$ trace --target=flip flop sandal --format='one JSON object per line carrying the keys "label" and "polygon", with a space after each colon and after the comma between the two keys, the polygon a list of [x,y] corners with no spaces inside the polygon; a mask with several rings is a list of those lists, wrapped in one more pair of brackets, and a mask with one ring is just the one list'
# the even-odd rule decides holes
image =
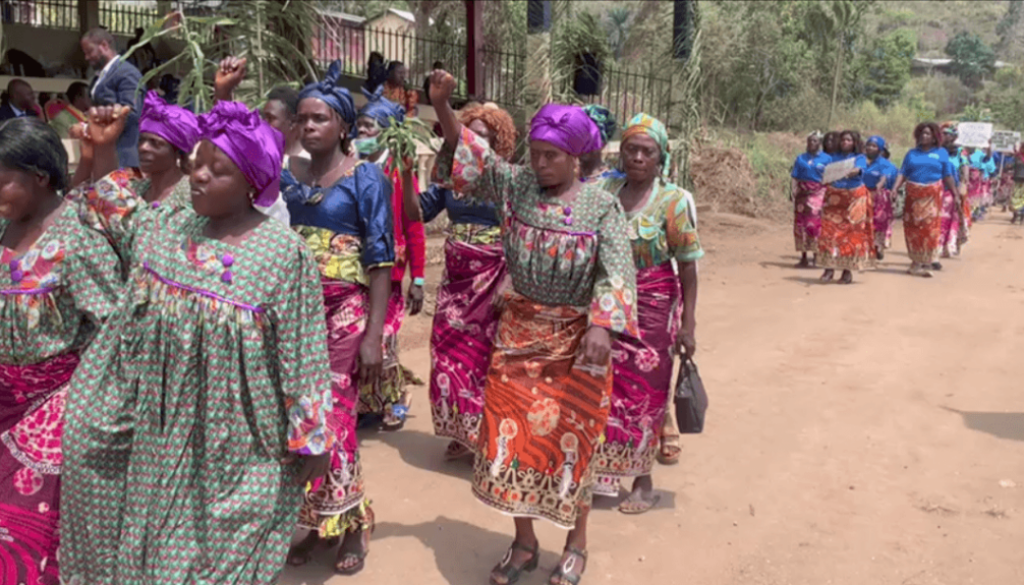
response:
{"label": "flip flop sandal", "polygon": [[642,491],[633,491],[618,507],[619,512],[630,515],[637,515],[642,514],[652,509],[660,500],[660,495],[650,492],[650,499],[645,499]]}
{"label": "flip flop sandal", "polygon": [[853,282],[853,278],[852,273],[848,272],[844,274],[843,274],[839,282],[842,284],[850,284]]}
{"label": "flip flop sandal", "polygon": [[409,409],[409,407],[403,404],[393,404],[390,415],[385,415],[382,425],[382,429],[386,431],[396,431],[401,430],[404,426]]}
{"label": "flip flop sandal", "polygon": [[[365,566],[365,560],[370,551],[369,545],[370,539],[375,529],[375,516],[372,509],[368,509],[367,514],[369,517],[369,527],[364,529],[360,535],[362,551],[358,552],[345,552],[338,557],[335,562],[334,569],[337,574],[350,576],[359,573]],[[356,563],[345,568],[345,561],[354,560]]]}
{"label": "flip flop sandal", "polygon": [[[519,543],[514,541],[508,550],[502,561],[491,570],[492,575],[489,580],[490,585],[513,585],[519,581],[523,574],[531,572],[537,569],[539,562],[539,542],[535,543],[534,547],[529,548]],[[515,550],[531,553],[530,559],[520,566],[513,566],[511,562]],[[500,582],[494,579],[495,573],[505,578],[505,582]]]}
{"label": "flip flop sandal", "polygon": [[[551,585],[578,585],[586,568],[587,552],[583,551],[571,546],[567,546],[564,552],[569,553],[569,558],[561,562],[552,573],[548,582]],[[583,559],[584,565],[583,570],[578,573],[574,572],[578,564],[577,559]]]}
{"label": "flip flop sandal", "polygon": [[678,463],[681,453],[681,448],[679,445],[680,437],[677,433],[672,435],[665,435],[660,438],[660,446],[657,458],[658,462],[663,465],[674,465]]}
{"label": "flip flop sandal", "polygon": [[834,271],[831,269],[827,269],[820,278],[821,282],[827,283],[832,281],[834,277]]}

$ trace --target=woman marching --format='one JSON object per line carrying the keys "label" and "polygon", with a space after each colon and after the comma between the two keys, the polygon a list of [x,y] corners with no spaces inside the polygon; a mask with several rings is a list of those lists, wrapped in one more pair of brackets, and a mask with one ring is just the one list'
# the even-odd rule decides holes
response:
{"label": "woman marching", "polygon": [[918,124],[913,133],[917,146],[906,154],[892,193],[897,192],[906,184],[906,202],[904,207],[903,222],[907,248],[911,263],[909,274],[924,277],[932,277],[930,269],[942,250],[942,231],[943,185],[947,190],[956,191],[947,151],[940,146],[940,128],[933,122]]}
{"label": "woman marching", "polygon": [[833,162],[854,159],[853,169],[843,178],[832,183],[826,190],[822,212],[822,227],[818,245],[818,263],[826,269],[820,278],[824,282],[832,282],[836,267],[843,270],[840,282],[847,285],[853,282],[852,270],[862,270],[870,261],[873,236],[868,233],[871,220],[869,195],[861,175],[867,166],[862,150],[860,135],[856,131],[844,130],[839,135],[837,152],[833,157]]}
{"label": "woman marching", "polygon": [[703,256],[688,193],[666,180],[670,160],[667,130],[661,122],[645,114],[632,117],[623,134],[621,149],[621,167],[627,176],[623,179],[611,179],[604,184],[605,190],[617,195],[626,213],[637,275],[638,336],[621,333],[612,346],[614,379],[609,420],[595,458],[595,471],[598,477],[595,494],[618,496],[620,478],[634,477],[631,495],[618,507],[622,513],[639,514],[647,511],[656,504],[651,473],[658,449],[659,437],[669,400],[673,369],[672,351],[691,357],[695,351],[695,315],[698,279],[696,261]]}
{"label": "woman marching", "polygon": [[[285,226],[257,211],[278,197],[283,137],[242,104],[221,102],[200,118],[201,141],[191,175],[192,214],[151,214],[135,224],[134,257],[140,259],[132,271],[127,292],[75,374],[65,430],[67,460],[64,574],[65,582],[85,584],[199,582],[253,584],[274,584],[282,568],[304,485],[325,474],[334,437],[327,423],[331,402],[320,289],[315,263],[304,242]],[[102,129],[95,148],[111,148],[124,118],[89,123]]]}
{"label": "woman marching", "polygon": [[[967,163],[960,148],[956,144],[958,133],[956,123],[946,122],[940,128],[942,132],[941,143],[946,153],[954,187],[945,189],[942,195],[941,218],[942,231],[941,236],[941,258],[949,258],[959,255],[963,245],[967,242],[970,218],[969,205],[966,198],[968,181],[967,176]],[[937,259],[931,263],[932,270],[942,270],[942,265]]]}
{"label": "woman marching", "polygon": [[873,231],[874,253],[877,260],[883,260],[885,250],[891,247],[892,223],[894,217],[893,198],[895,193],[892,189],[897,178],[898,170],[888,159],[890,155],[884,138],[876,135],[869,138],[865,144],[864,150],[868,165],[864,173],[864,182],[872,197]]}
{"label": "woman marching", "polygon": [[580,157],[580,173],[582,181],[596,183],[618,174],[606,165],[603,158],[604,148],[614,135],[616,128],[616,121],[613,114],[606,107],[596,104],[589,104],[583,107],[583,111],[591,118],[599,129],[601,142],[601,147]]}
{"label": "woman marching", "polygon": [[[70,195],[81,199],[82,220],[108,236],[115,245],[128,266],[136,261],[130,255],[135,249],[133,239],[138,233],[134,226],[152,214],[167,215],[193,212],[190,195],[190,156],[199,140],[198,119],[193,113],[178,106],[168,104],[153,91],[146,94],[140,119],[139,156],[140,168],[145,178],[141,178],[131,169],[118,169],[116,155],[94,147],[88,127],[81,129],[82,157],[75,178],[90,182]],[[124,193],[133,193],[135,197],[124,197]]]}
{"label": "woman marching", "polygon": [[795,207],[794,228],[794,237],[796,249],[802,256],[796,268],[810,268],[816,266],[816,256],[821,228],[821,213],[826,187],[822,182],[822,175],[825,166],[832,162],[831,156],[821,151],[823,135],[816,131],[808,135],[806,152],[799,155],[794,163],[791,175],[792,180],[791,195]]}
{"label": "woman marching", "polygon": [[[467,202],[457,198],[452,191],[435,184],[416,198],[411,190],[406,193],[405,209],[412,221],[431,221],[446,210],[451,224],[445,246],[445,273],[438,291],[431,338],[430,399],[435,435],[451,439],[445,454],[446,459],[453,460],[475,453],[479,440],[479,430],[483,405],[483,388],[497,324],[496,298],[508,276],[497,215],[494,204]],[[461,123],[486,141],[497,156],[508,161],[514,155],[516,132],[512,118],[506,111],[492,105],[470,107],[460,112]]]}
{"label": "woman marching", "polygon": [[64,452],[62,448],[62,429],[70,378],[99,327],[112,312],[123,288],[122,271],[117,253],[105,237],[80,223],[77,205],[61,196],[67,185],[67,154],[56,132],[35,118],[20,118],[0,125],[0,266],[0,418],[0,562],[3,582],[55,585],[59,582],[58,547],[62,503],[59,498]]}
{"label": "woman marching", "polygon": [[[426,242],[425,227],[422,221],[411,221],[404,210],[405,190],[399,171],[397,156],[377,141],[378,136],[393,123],[401,125],[406,115],[402,107],[378,94],[369,95],[370,100],[358,113],[356,124],[357,132],[357,150],[381,168],[391,184],[392,197],[391,204],[394,227],[395,261],[392,271],[391,289],[384,329],[384,356],[382,376],[378,383],[365,386],[361,389],[359,415],[383,416],[382,428],[391,432],[403,428],[411,403],[411,394],[404,388],[409,384],[423,384],[414,375],[400,364],[398,335],[404,320],[407,303],[410,315],[417,315],[422,310],[424,298],[424,279],[426,259]],[[407,296],[402,293],[407,266],[412,277]],[[418,183],[413,175],[411,179],[412,193],[418,193]]]}
{"label": "woman marching", "polygon": [[555,585],[578,584],[586,567],[587,523],[594,478],[591,460],[607,421],[612,383],[610,356],[612,332],[636,335],[635,274],[624,215],[613,195],[577,179],[578,156],[599,147],[599,130],[579,107],[550,104],[542,108],[531,121],[530,167],[512,166],[497,157],[484,141],[459,123],[448,102],[456,82],[448,72],[434,71],[431,81],[431,101],[437,109],[446,142],[434,170],[437,177],[449,180],[457,193],[497,204],[513,290],[506,295],[486,383],[480,447],[475,464],[473,494],[486,505],[515,517],[516,533],[512,546],[491,573],[490,582],[500,585],[517,582],[525,572],[537,569],[540,549],[532,520],[540,517],[570,530],[562,557],[549,582]]}
{"label": "woman marching", "polygon": [[305,240],[318,266],[328,333],[327,339],[333,407],[327,424],[337,439],[331,452],[330,472],[307,493],[299,518],[299,527],[311,531],[289,554],[289,564],[307,564],[318,541],[344,538],[335,561],[335,572],[353,575],[364,567],[374,516],[366,499],[356,429],[360,386],[378,386],[381,375],[384,328],[395,255],[390,199],[391,185],[378,166],[360,160],[350,147],[349,137],[356,120],[356,111],[349,91],[337,85],[341,65],[335,61],[323,82],[310,84],[301,91],[298,114],[302,145],[311,159],[292,157],[290,166],[282,174],[282,188],[294,229]]}

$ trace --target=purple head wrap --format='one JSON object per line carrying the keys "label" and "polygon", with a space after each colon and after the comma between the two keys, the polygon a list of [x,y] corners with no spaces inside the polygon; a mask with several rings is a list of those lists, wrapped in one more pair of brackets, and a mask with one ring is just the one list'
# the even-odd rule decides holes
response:
{"label": "purple head wrap", "polygon": [[167,104],[155,91],[150,91],[146,94],[139,124],[140,132],[153,134],[165,140],[180,151],[187,154],[191,153],[199,139],[200,132],[197,117],[191,112],[179,106]]}
{"label": "purple head wrap", "polygon": [[575,157],[602,148],[601,134],[597,125],[580,107],[560,104],[547,104],[540,109],[531,121],[530,139],[548,142]]}
{"label": "purple head wrap", "polygon": [[278,197],[280,189],[280,179],[285,143],[283,135],[261,119],[260,115],[239,102],[217,102],[212,111],[199,116],[199,126],[202,140],[208,140],[227,154],[238,167],[257,194],[253,201],[254,205],[265,207],[272,205]]}

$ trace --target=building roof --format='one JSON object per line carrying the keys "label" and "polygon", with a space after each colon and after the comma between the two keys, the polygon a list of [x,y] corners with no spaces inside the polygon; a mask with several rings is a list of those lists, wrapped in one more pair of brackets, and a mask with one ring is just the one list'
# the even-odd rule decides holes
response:
{"label": "building roof", "polygon": [[[393,8],[389,8],[387,11],[376,17],[368,21],[372,23],[383,18],[389,14],[393,14],[410,23],[411,24],[415,24],[415,15],[411,12]],[[435,20],[431,17],[429,20],[429,24],[433,25]]]}
{"label": "building roof", "polygon": [[[934,58],[914,57],[912,60],[912,66],[920,68],[943,67],[947,67],[952,64],[953,59],[949,58]],[[994,68],[999,69],[1008,66],[1008,63],[1001,61],[994,61]]]}

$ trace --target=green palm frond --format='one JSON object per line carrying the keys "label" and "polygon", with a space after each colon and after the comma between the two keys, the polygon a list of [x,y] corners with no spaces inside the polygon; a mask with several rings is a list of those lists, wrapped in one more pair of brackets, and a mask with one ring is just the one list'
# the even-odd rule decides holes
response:
{"label": "green palm frond", "polygon": [[311,58],[309,35],[321,21],[315,3],[289,0],[252,0],[243,2],[228,0],[218,8],[215,16],[193,16],[177,13],[162,18],[146,29],[139,43],[128,51],[126,57],[139,47],[155,39],[166,36],[177,37],[184,45],[180,54],[144,75],[140,91],[152,79],[165,73],[185,72],[179,91],[179,104],[193,103],[197,111],[204,111],[212,105],[213,89],[212,80],[220,59],[229,55],[247,58],[249,77],[238,89],[235,98],[251,105],[260,105],[269,89],[281,85],[297,86],[319,74]]}

